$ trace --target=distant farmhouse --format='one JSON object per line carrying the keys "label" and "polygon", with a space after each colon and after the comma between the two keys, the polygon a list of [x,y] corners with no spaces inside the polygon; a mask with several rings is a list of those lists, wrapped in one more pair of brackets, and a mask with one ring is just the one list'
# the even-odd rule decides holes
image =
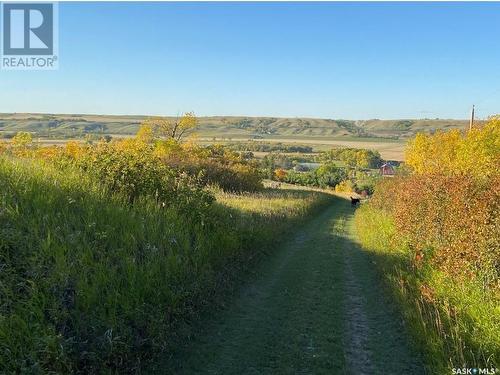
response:
{"label": "distant farmhouse", "polygon": [[394,167],[391,163],[387,162],[380,167],[380,174],[385,177],[391,177],[395,175],[395,171]]}

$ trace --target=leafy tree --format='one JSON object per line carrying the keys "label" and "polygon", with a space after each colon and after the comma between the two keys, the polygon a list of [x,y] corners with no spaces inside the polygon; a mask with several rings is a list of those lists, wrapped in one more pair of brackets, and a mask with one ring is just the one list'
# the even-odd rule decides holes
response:
{"label": "leafy tree", "polygon": [[150,144],[153,142],[154,138],[153,130],[152,126],[146,123],[145,123],[140,126],[135,138],[138,142],[146,144]]}
{"label": "leafy tree", "polygon": [[154,117],[147,120],[143,123],[143,126],[149,126],[153,131],[156,134],[161,138],[168,139],[172,139],[179,142],[183,140],[187,134],[191,134],[198,125],[198,120],[193,112],[187,112],[180,117],[173,120],[163,117]]}
{"label": "leafy tree", "polygon": [[26,147],[32,144],[33,141],[32,134],[28,132],[19,132],[13,137],[12,142],[12,144],[17,147]]}
{"label": "leafy tree", "polygon": [[342,181],[347,178],[347,173],[345,169],[338,167],[334,164],[324,164],[318,168],[315,172],[317,183],[320,187],[334,187]]}
{"label": "leafy tree", "polygon": [[[465,133],[457,129],[445,132],[439,131],[432,135],[419,133],[408,145],[406,151],[406,162],[415,174],[440,173],[438,174],[453,175],[468,174],[478,177],[487,177],[493,174],[500,164],[500,116],[493,116],[483,127],[476,127]],[[488,167],[496,165],[496,168]]]}
{"label": "leafy tree", "polygon": [[356,167],[364,169],[375,168],[379,167],[382,163],[382,159],[378,151],[367,150],[365,149],[361,149],[356,151],[355,155],[356,159]]}
{"label": "leafy tree", "polygon": [[320,157],[321,160],[326,161],[341,160],[347,167],[354,168],[359,168],[363,169],[370,168],[378,168],[382,164],[383,160],[380,155],[379,151],[372,150],[353,148],[336,148],[323,153]]}

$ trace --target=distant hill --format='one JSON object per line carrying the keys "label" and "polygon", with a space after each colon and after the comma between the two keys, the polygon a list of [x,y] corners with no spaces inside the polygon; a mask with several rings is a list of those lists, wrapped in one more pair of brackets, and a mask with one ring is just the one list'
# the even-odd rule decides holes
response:
{"label": "distant hill", "polygon": [[[469,122],[465,120],[437,119],[366,120],[359,121],[306,118],[243,117],[214,116],[216,117],[200,117],[199,136],[209,138],[291,138],[295,139],[304,138],[328,138],[332,139],[353,138],[370,138],[403,139],[410,137],[419,132],[432,132],[438,129],[460,128],[465,129]],[[90,134],[96,134],[120,136],[126,136],[135,134],[140,124],[146,117],[142,116],[125,116],[83,115],[19,114],[5,113],[0,115],[0,136],[7,138],[20,131],[34,132],[36,136],[46,138],[78,138]]]}

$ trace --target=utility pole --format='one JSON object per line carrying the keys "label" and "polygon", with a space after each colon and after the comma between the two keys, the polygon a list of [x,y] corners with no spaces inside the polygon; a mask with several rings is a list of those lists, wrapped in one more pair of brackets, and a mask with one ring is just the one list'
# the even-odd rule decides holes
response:
{"label": "utility pole", "polygon": [[472,107],[470,121],[469,127],[469,131],[471,131],[474,124],[474,118],[475,106],[473,105]]}

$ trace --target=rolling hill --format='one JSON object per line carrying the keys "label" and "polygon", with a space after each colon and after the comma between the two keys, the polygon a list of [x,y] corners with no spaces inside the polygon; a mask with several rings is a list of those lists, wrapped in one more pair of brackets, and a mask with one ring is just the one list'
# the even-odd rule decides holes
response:
{"label": "rolling hill", "polygon": [[[459,128],[467,128],[468,120],[436,119],[364,120],[360,121],[307,118],[244,117],[214,116],[216,117],[199,117],[198,136],[208,138],[288,138],[292,139],[311,138],[326,138],[333,139],[356,138],[371,138],[404,139],[412,136],[417,132],[432,132],[438,129]],[[7,138],[19,131],[29,131],[42,138],[77,138],[82,137],[86,134],[94,134],[124,136],[135,134],[140,124],[147,116],[125,116],[87,115],[73,114],[69,115],[0,113],[0,135]]]}

